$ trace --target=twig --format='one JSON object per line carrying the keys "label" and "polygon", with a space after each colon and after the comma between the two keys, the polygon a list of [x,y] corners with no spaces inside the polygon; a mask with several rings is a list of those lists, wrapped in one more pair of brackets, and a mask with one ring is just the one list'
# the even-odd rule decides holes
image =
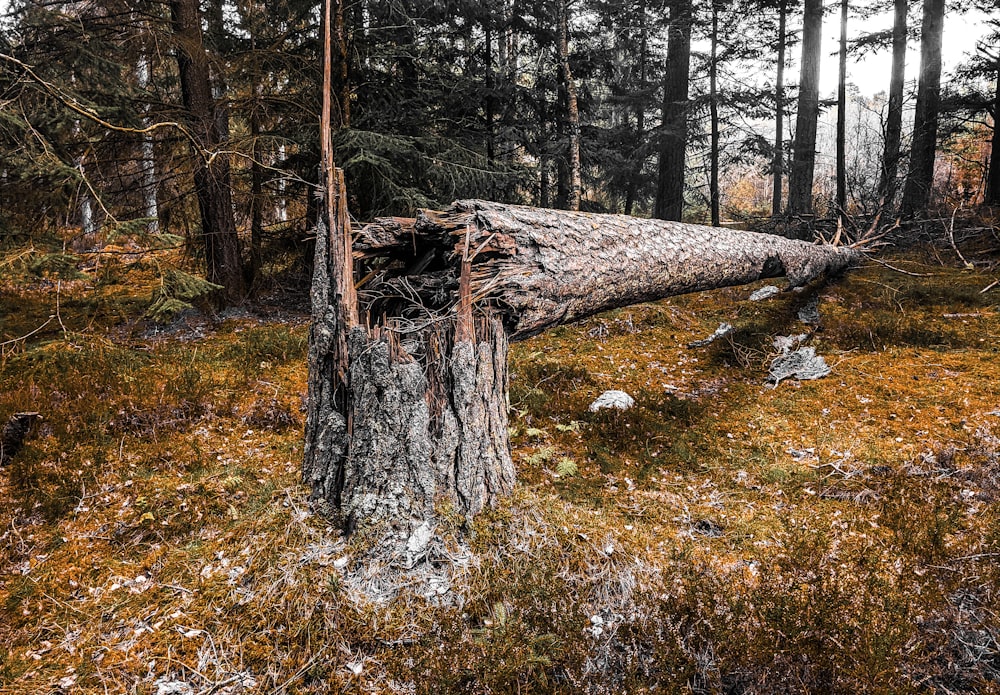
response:
{"label": "twig", "polygon": [[995,281],[991,283],[982,289],[979,293],[979,294],[983,294],[1000,284],[1000,280],[995,280]]}
{"label": "twig", "polygon": [[946,227],[950,244],[958,257],[962,262],[966,269],[974,269],[973,264],[969,263],[962,254],[955,243],[954,234],[954,225],[957,212],[962,208],[959,206],[954,209],[949,223]]}
{"label": "twig", "polygon": [[271,695],[277,695],[286,693],[289,686],[308,672],[324,653],[328,649],[325,647],[318,652],[296,672],[283,682],[270,691]]}
{"label": "twig", "polygon": [[64,94],[62,90],[42,78],[27,64],[8,54],[0,53],[0,59],[20,67],[29,78],[72,111],[85,118],[107,129],[118,132],[137,134],[148,134],[160,128],[169,127],[179,130],[207,159],[211,153],[201,148],[197,141],[187,128],[177,122],[158,122],[143,128],[134,128],[115,125],[103,119],[94,112],[79,103],[73,98]]}
{"label": "twig", "polygon": [[0,349],[8,345],[24,341],[28,338],[40,332],[56,318],[56,315],[50,315],[44,323],[30,332],[22,336],[5,341],[0,344]]}
{"label": "twig", "polygon": [[933,277],[933,274],[927,273],[926,274],[910,272],[894,266],[886,262],[869,255],[868,259],[892,270],[909,276],[918,277]]}
{"label": "twig", "polygon": [[61,318],[60,307],[61,281],[60,279],[57,283],[56,308],[56,313],[55,315],[63,332],[64,340],[68,332]]}

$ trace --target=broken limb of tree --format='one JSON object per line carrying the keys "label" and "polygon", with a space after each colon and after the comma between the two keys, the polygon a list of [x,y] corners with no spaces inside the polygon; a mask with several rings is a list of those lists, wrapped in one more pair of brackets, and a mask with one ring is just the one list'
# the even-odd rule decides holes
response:
{"label": "broken limb of tree", "polygon": [[[785,275],[792,286],[800,286],[824,274],[842,271],[860,258],[855,249],[811,244],[769,235],[631,217],[538,209],[479,201],[459,201],[446,211],[423,211],[416,219],[387,218],[358,229],[353,248],[359,322],[350,328],[336,318],[347,291],[335,289],[333,263],[339,243],[333,236],[318,239],[313,297],[314,326],[310,346],[310,391],[304,476],[316,499],[340,514],[346,527],[383,522],[412,530],[442,503],[468,517],[513,489],[514,476],[507,433],[507,343],[616,307]],[[331,354],[348,367],[338,372],[330,368]],[[338,352],[346,339],[346,357]]]}
{"label": "broken limb of tree", "polygon": [[[390,322],[404,312],[405,299],[419,302],[420,310],[409,314],[437,319],[455,309],[460,297],[460,274],[467,263],[470,299],[476,307],[488,307],[501,316],[512,340],[519,340],[606,310],[676,295],[786,276],[792,287],[800,286],[826,273],[840,272],[860,258],[854,249],[809,244],[772,235],[618,215],[604,215],[533,208],[480,201],[458,201],[446,212],[423,211],[416,219],[388,218],[361,228],[355,247],[355,257],[370,259],[380,256],[393,261],[370,276],[363,291],[373,307],[388,306],[384,318]],[[379,294],[404,300],[379,303]]]}

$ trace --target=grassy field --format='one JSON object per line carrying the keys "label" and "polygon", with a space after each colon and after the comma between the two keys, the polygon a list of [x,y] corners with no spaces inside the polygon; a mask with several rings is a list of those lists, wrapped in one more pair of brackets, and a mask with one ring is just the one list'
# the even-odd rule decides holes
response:
{"label": "grassy field", "polygon": [[[514,346],[510,363],[513,443],[520,484],[514,496],[467,527],[443,510],[440,528],[453,559],[448,589],[430,598],[404,586],[388,601],[363,590],[367,535],[346,539],[311,511],[298,475],[305,394],[306,296],[288,293],[211,318],[188,312],[163,328],[143,317],[177,251],[68,256],[58,247],[20,245],[0,253],[0,418],[28,409],[45,416],[26,448],[0,472],[0,693],[283,693],[1000,692],[1000,400],[997,295],[987,263],[972,271],[940,263],[930,254],[890,260],[911,275],[873,264],[831,284],[758,302],[746,300],[755,287],[720,290],[619,310]],[[766,383],[774,336],[801,334],[829,362],[833,373],[818,381]],[[624,389],[637,400],[632,410],[589,412],[588,404],[605,389]],[[685,347],[726,321],[736,328],[730,337],[701,348]],[[797,322],[797,311],[815,298],[823,321],[818,329]]]}

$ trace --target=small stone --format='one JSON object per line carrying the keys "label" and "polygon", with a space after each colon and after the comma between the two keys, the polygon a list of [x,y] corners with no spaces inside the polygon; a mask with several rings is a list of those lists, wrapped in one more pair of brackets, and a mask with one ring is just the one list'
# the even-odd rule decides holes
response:
{"label": "small stone", "polygon": [[799,321],[807,325],[819,325],[821,321],[818,305],[819,303],[818,297],[815,297],[797,311],[797,317]]}
{"label": "small stone", "polygon": [[730,323],[724,322],[709,336],[707,338],[691,342],[687,346],[688,348],[705,347],[718,339],[726,336],[732,333],[734,328]]}
{"label": "small stone", "polygon": [[408,540],[406,548],[408,553],[415,555],[424,551],[429,544],[433,536],[434,530],[434,525],[428,520],[422,523],[413,531]]}
{"label": "small stone", "polygon": [[623,391],[617,390],[608,390],[601,394],[589,407],[590,412],[596,412],[602,409],[611,408],[621,410],[627,410],[633,407],[635,403],[634,399],[630,395]]}
{"label": "small stone", "polygon": [[813,347],[801,347],[796,350],[781,354],[772,361],[770,368],[769,381],[776,387],[783,379],[792,378],[800,380],[815,380],[826,376],[832,372],[822,356],[817,355]]}
{"label": "small stone", "polygon": [[155,683],[156,687],[156,695],[193,695],[194,691],[191,685],[182,681],[175,681],[159,680]]}
{"label": "small stone", "polygon": [[780,290],[777,286],[769,285],[760,288],[752,293],[749,297],[749,301],[761,301],[780,293]]}

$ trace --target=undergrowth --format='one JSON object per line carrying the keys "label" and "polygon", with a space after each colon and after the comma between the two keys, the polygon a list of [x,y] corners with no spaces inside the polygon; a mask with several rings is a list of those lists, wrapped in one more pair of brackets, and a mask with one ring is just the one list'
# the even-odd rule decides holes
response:
{"label": "undergrowth", "polygon": [[[798,323],[797,312],[813,296],[788,292],[761,303],[746,301],[751,288],[733,288],[620,310],[512,347],[511,424],[520,484],[512,499],[478,517],[466,534],[472,557],[446,595],[433,601],[405,589],[387,604],[366,599],[349,580],[364,540],[348,540],[311,512],[299,476],[305,388],[306,306],[269,321],[247,312],[228,317],[184,318],[163,329],[141,319],[157,278],[148,267],[128,270],[81,255],[71,262],[88,280],[53,261],[35,276],[27,256],[2,266],[0,416],[33,409],[44,416],[24,450],[0,471],[0,692],[201,692],[541,693],[696,692],[997,692],[1000,688],[1000,620],[995,607],[1000,578],[1000,438],[996,298],[981,272],[893,261],[932,277],[914,277],[871,266],[812,292],[819,297],[820,326]],[[800,333],[831,363],[833,374],[817,382],[765,383],[774,336]],[[625,389],[637,402],[631,410],[590,412],[588,405],[606,389]],[[729,340],[688,349],[724,321],[736,327]],[[58,315],[39,333],[17,341],[55,314],[54,282],[58,289]]]}

